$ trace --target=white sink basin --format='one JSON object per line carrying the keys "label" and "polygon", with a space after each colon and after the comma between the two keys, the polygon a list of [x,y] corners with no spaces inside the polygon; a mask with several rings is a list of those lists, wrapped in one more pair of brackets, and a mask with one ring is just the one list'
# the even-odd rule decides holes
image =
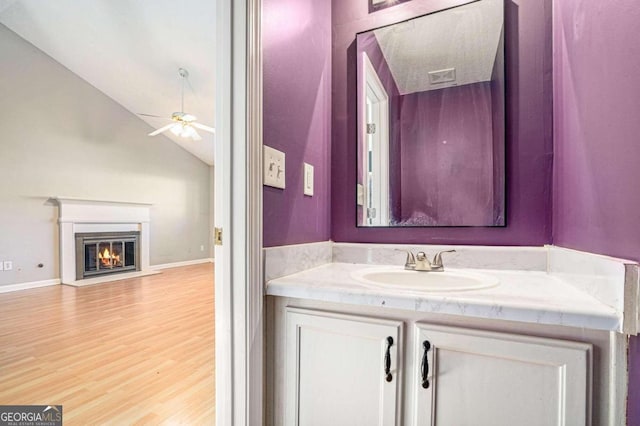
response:
{"label": "white sink basin", "polygon": [[499,280],[489,274],[453,269],[442,272],[426,272],[405,270],[401,268],[386,267],[382,268],[369,268],[356,271],[351,274],[352,278],[368,286],[379,288],[388,288],[418,292],[440,292],[474,290],[493,287],[499,285]]}

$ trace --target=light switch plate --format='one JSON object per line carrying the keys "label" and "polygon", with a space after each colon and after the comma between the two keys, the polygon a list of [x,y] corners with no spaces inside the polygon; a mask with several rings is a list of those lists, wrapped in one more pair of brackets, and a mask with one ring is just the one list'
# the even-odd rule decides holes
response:
{"label": "light switch plate", "polygon": [[275,188],[285,189],[285,153],[265,145],[263,147],[263,184],[266,186],[277,187]]}
{"label": "light switch plate", "polygon": [[304,163],[304,172],[303,194],[309,196],[313,196],[314,192],[314,167],[308,163]]}
{"label": "light switch plate", "polygon": [[13,269],[13,266],[12,261],[4,261],[4,269],[5,271],[9,271]]}
{"label": "light switch plate", "polygon": [[0,262],[0,271],[3,271],[4,269],[4,264],[1,260]]}

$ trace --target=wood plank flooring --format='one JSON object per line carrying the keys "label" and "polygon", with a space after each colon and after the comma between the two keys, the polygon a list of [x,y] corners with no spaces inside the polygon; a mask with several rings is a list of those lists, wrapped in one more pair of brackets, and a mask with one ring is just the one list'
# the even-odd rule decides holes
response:
{"label": "wood plank flooring", "polygon": [[0,404],[62,404],[64,425],[123,424],[214,424],[215,417],[214,374],[214,291],[212,263],[165,270],[162,274],[84,287],[57,286],[0,294]]}

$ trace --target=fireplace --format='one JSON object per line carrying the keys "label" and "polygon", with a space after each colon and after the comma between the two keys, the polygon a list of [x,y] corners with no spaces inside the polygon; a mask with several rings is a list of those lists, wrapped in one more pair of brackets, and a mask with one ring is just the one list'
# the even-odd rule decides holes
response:
{"label": "fireplace", "polygon": [[140,231],[128,231],[126,232],[115,232],[105,233],[95,232],[75,234],[76,246],[76,280],[111,274],[136,271],[140,271],[140,252],[139,245]]}
{"label": "fireplace", "polygon": [[150,204],[132,202],[89,200],[58,196],[51,199],[59,206],[60,272],[62,284],[80,286],[112,281],[128,277],[149,275],[156,272],[150,269]]}

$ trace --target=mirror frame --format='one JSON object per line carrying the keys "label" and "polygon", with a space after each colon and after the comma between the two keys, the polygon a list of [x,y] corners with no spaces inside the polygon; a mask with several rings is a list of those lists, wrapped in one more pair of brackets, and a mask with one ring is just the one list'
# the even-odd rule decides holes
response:
{"label": "mirror frame", "polygon": [[[508,53],[506,46],[506,17],[503,5],[502,29],[500,39],[503,61],[501,69],[503,76],[502,98],[503,118],[501,127],[503,136],[501,165],[502,173],[502,184],[494,186],[502,190],[502,214],[499,223],[491,225],[367,225],[360,222],[365,206],[358,203],[360,196],[360,191],[356,189],[356,209],[355,222],[356,228],[361,229],[428,228],[438,229],[457,228],[506,228],[508,224],[507,215],[508,210],[507,189],[507,168],[508,140],[507,126],[509,114],[508,94],[509,88],[509,77],[507,73]],[[353,44],[356,57],[355,62],[356,75],[355,80],[356,115],[355,122],[355,153],[356,165],[355,169],[356,181],[356,188],[360,185],[358,181],[358,174],[361,167],[360,162],[361,138],[363,129],[359,128],[365,121],[361,119],[362,107],[361,99],[362,95],[359,68],[360,60],[359,55],[365,52],[358,52],[357,45],[358,36],[380,29],[385,28],[415,20],[424,17],[440,13],[478,2],[483,0],[471,0],[466,3],[421,14],[384,25],[379,26],[356,32]],[[376,10],[381,10],[410,0],[396,0],[395,3],[378,6]],[[370,14],[373,0],[369,0]]]}
{"label": "mirror frame", "polygon": [[398,5],[405,2],[412,1],[410,0],[385,0],[379,1],[373,0],[368,0],[368,9],[369,13],[374,13],[374,12]]}

